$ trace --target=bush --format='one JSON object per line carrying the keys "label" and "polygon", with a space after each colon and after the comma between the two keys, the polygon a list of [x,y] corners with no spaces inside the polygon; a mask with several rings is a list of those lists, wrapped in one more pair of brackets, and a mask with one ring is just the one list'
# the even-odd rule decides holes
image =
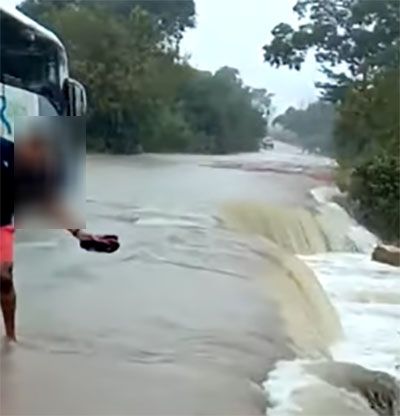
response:
{"label": "bush", "polygon": [[391,242],[400,240],[400,159],[398,155],[383,153],[367,160],[359,164],[355,169],[351,178],[352,179],[349,191],[350,198],[355,202],[357,217],[368,227],[385,240]]}
{"label": "bush", "polygon": [[150,152],[185,152],[190,148],[194,135],[189,125],[184,118],[181,112],[177,109],[165,106],[159,106],[158,111],[154,111],[147,121],[145,130],[142,132],[140,141],[143,145],[145,151]]}

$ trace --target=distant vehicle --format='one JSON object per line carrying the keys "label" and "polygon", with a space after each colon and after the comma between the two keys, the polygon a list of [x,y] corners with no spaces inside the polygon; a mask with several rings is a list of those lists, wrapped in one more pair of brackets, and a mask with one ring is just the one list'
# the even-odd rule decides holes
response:
{"label": "distant vehicle", "polygon": [[77,81],[69,78],[68,62],[65,47],[55,34],[48,30],[13,7],[1,4],[0,9],[0,36],[1,40],[0,71],[0,136],[14,142],[14,125],[15,117],[22,116],[80,116],[86,113],[86,95],[84,87]]}
{"label": "distant vehicle", "polygon": [[274,149],[274,143],[272,139],[273,138],[267,137],[263,139],[261,143],[261,148],[264,150]]}

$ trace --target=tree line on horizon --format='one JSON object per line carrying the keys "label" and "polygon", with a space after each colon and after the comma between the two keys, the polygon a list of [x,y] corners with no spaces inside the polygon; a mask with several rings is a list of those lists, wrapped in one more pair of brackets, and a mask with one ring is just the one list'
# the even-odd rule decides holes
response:
{"label": "tree line on horizon", "polygon": [[218,154],[258,150],[261,139],[266,135],[267,121],[272,96],[264,89],[255,89],[245,86],[236,68],[224,67],[214,73],[194,69],[180,51],[180,43],[185,31],[195,26],[195,4],[193,0],[182,1],[176,0],[90,0],[25,0],[19,9],[56,33],[65,44],[68,52],[72,75],[87,87],[89,103],[87,122],[87,143],[89,151],[120,153],[134,153],[140,150],[151,152],[196,152]]}

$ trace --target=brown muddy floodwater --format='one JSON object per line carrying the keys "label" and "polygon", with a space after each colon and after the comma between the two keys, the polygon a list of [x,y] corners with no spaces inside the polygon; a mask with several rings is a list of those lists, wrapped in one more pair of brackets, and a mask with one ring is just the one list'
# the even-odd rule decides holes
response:
{"label": "brown muddy floodwater", "polygon": [[[292,359],[299,351],[314,347],[321,352],[325,346],[320,328],[315,330],[309,322],[312,312],[298,313],[302,307],[296,287],[276,279],[284,274],[275,245],[271,250],[276,254],[267,255],[265,241],[225,228],[220,209],[227,204],[267,204],[281,207],[302,206],[308,203],[308,190],[319,183],[304,175],[234,169],[216,169],[212,164],[234,160],[268,163],[275,158],[281,162],[278,149],[276,156],[264,154],[226,157],[145,155],[130,157],[89,156],[87,166],[87,228],[96,232],[119,233],[122,244],[121,251],[111,256],[81,252],[72,240],[55,231],[49,236],[20,236],[17,250],[15,275],[18,292],[18,315],[19,345],[1,344],[1,415],[260,415],[265,413],[266,403],[261,384],[278,359]],[[336,324],[334,315],[320,318],[323,327],[329,319],[333,328]],[[292,327],[286,323],[291,313],[299,318]],[[292,335],[295,331],[307,333],[296,341]]]}

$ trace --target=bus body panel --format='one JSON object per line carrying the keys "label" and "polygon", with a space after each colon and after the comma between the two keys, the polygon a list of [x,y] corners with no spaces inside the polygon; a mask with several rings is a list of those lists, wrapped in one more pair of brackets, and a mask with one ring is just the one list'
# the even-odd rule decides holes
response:
{"label": "bus body panel", "polygon": [[[76,81],[69,78],[67,53],[64,46],[56,35],[19,11],[12,7],[0,4],[1,27],[3,38],[1,51],[0,80],[0,136],[14,142],[15,128],[18,117],[35,116],[74,116],[84,115],[86,111],[86,95],[84,87]],[[33,38],[26,38],[26,30],[34,32]],[[27,49],[26,42],[30,45]]]}
{"label": "bus body panel", "polygon": [[0,84],[1,93],[0,96],[0,132],[1,136],[9,140],[14,141],[14,131],[16,119],[17,117],[30,116],[35,116],[39,115],[39,97],[34,93],[8,85]]}

